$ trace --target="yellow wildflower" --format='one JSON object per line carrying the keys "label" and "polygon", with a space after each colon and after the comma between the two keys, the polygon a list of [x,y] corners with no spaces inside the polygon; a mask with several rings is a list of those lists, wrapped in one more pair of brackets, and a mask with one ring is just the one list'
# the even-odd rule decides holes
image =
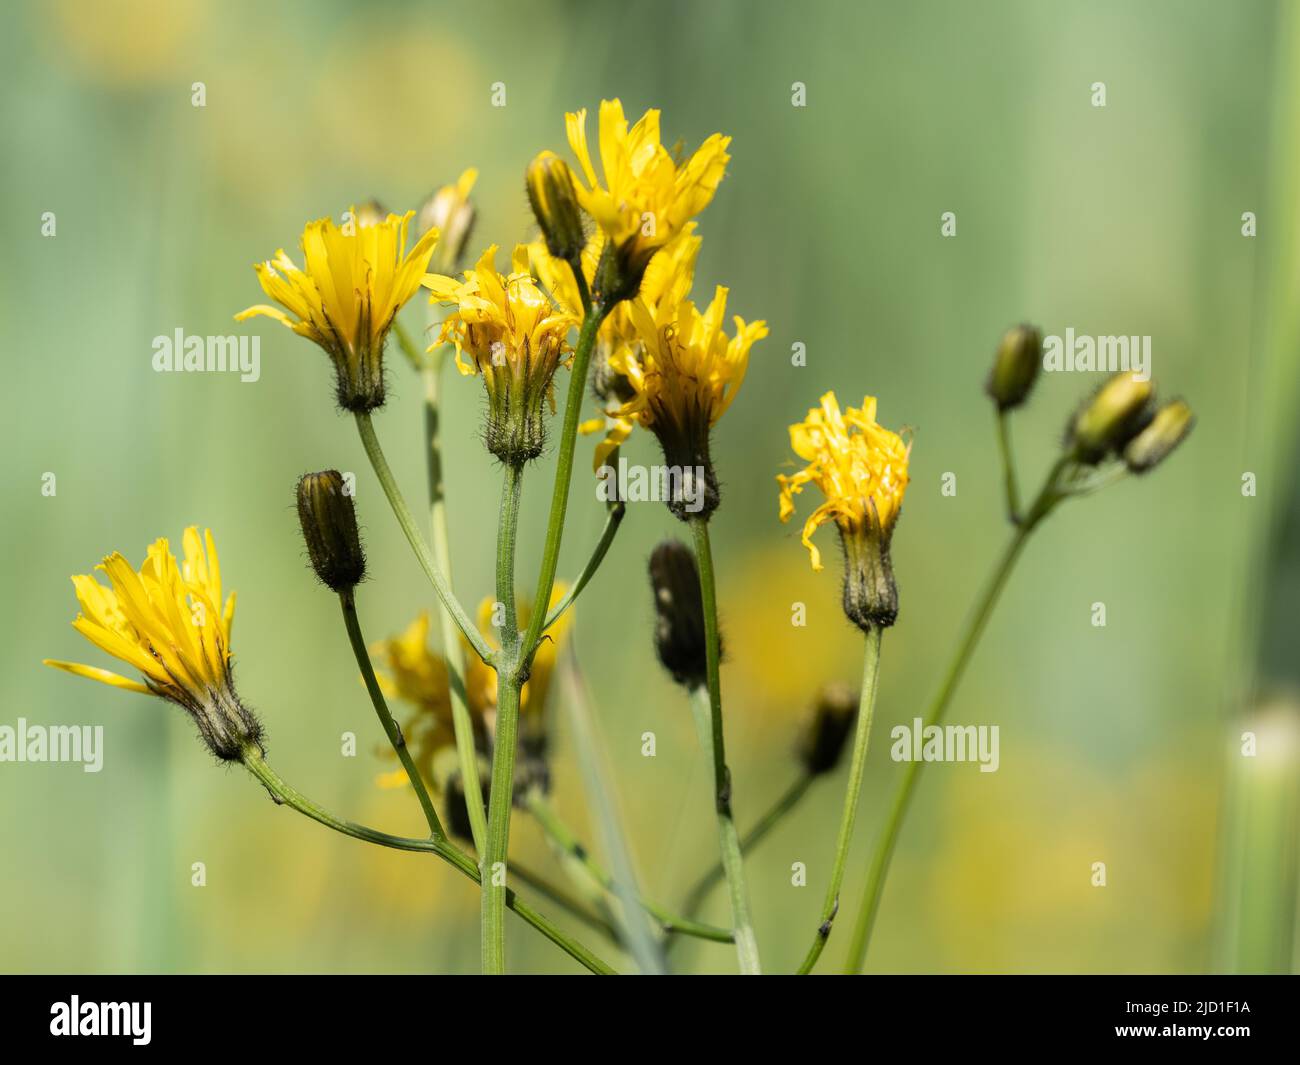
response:
{"label": "yellow wildflower", "polygon": [[826,497],[803,524],[802,543],[809,550],[814,571],[822,569],[820,552],[811,539],[818,526],[833,521],[839,528],[846,558],[845,611],[856,624],[891,625],[897,610],[897,596],[889,556],[889,544],[908,482],[909,444],[876,422],[876,398],[866,397],[861,408],[849,408],[842,414],[834,392],[826,392],[804,421],[789,426],[791,448],[809,465],[792,475],[780,475],[779,517],[784,523],[795,513],[794,497],[808,484],[815,484]]}
{"label": "yellow wildflower", "polygon": [[586,109],[565,115],[568,139],[587,183],[574,177],[579,202],[612,243],[609,276],[596,279],[596,287],[608,305],[635,295],[651,257],[685,230],[686,225],[710,203],[726,171],[730,138],[715,132],[689,157],[680,164],[660,141],[660,111],[649,110],[629,129],[620,100],[602,100],[599,116],[599,147],[604,183],[597,177],[586,138]]}
{"label": "yellow wildflower", "polygon": [[722,328],[729,290],[719,285],[709,306],[701,313],[692,301],[684,299],[689,273],[669,274],[666,290],[654,306],[640,298],[629,307],[641,346],[624,345],[610,354],[609,367],[626,378],[632,396],[616,413],[651,430],[661,443],[670,476],[679,478],[671,493],[669,509],[683,521],[694,515],[707,518],[718,505],[719,494],[709,452],[710,430],[730,406],[743,380],[752,344],[769,334],[764,321],[747,323],[738,316],[734,318],[735,334],[729,338]]}
{"label": "yellow wildflower", "polygon": [[368,212],[352,211],[342,228],[327,218],[308,223],[301,240],[306,270],[300,270],[281,249],[273,260],[254,265],[263,290],[286,310],[263,304],[250,307],[235,316],[240,321],[260,314],[271,318],[321,346],[332,359],[337,375],[337,397],[340,407],[353,412],[369,411],[384,404],[383,347],[398,310],[418,291],[439,236],[438,229],[430,229],[407,251],[408,226],[414,212],[375,221]]}
{"label": "yellow wildflower", "polygon": [[431,290],[431,301],[454,305],[443,325],[439,341],[455,343],[457,367],[463,375],[483,373],[489,404],[486,440],[490,451],[507,463],[521,463],[539,455],[544,445],[543,399],[554,409],[553,376],[569,351],[568,332],[581,321],[575,314],[555,306],[530,273],[528,245],[517,246],[509,275],[498,274],[495,268],[496,244],[486,249],[475,268],[464,273],[464,282],[440,275],[429,275],[424,282]]}
{"label": "yellow wildflower", "polygon": [[223,603],[219,562],[212,534],[206,530],[201,540],[196,527],[188,527],[183,534],[184,561],[179,565],[166,539],[157,539],[148,549],[145,561],[138,572],[120,553],[109,554],[97,568],[106,574],[111,585],[107,588],[89,574],[71,577],[82,609],[72,626],[92,643],[143,674],[140,682],[102,668],[48,659],[45,664],[122,689],[155,695],[181,706],[193,718],[209,748],[222,760],[239,760],[246,745],[261,743],[261,726],[238,699],[233,689],[230,640],[235,604],[233,592]]}

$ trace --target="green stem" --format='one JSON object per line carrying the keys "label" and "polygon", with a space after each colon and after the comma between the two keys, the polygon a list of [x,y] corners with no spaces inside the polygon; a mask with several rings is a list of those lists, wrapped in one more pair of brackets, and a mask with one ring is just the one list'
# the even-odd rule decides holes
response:
{"label": "green stem", "polygon": [[800,976],[811,972],[828,942],[839,907],[839,896],[853,832],[864,774],[878,684],[882,629],[873,625],[866,634],[862,687],[849,779],[846,790],[831,879],[821,914],[821,920],[808,953],[798,971]]}
{"label": "green stem", "polygon": [[[741,838],[740,845],[742,855],[747,854],[790,812],[795,808],[806,794],[816,777],[806,773],[798,777],[791,786],[773,805]],[[682,907],[682,913],[691,918],[696,915],[711,890],[725,878],[725,870],[720,860],[695,883],[687,895]]]}
{"label": "green stem", "polygon": [[1018,485],[1013,450],[1010,438],[1010,417],[1007,411],[997,408],[997,433],[1004,478],[1008,518],[1014,526],[1021,522]]}
{"label": "green stem", "polygon": [[[256,746],[249,746],[244,753],[244,765],[260,781],[278,804],[287,805],[315,821],[343,834],[373,844],[399,850],[434,853],[471,880],[480,884],[480,874],[472,859],[446,840],[397,837],[332,815],[281,779],[268,764]],[[507,905],[519,916],[592,972],[601,975],[616,975],[615,970],[511,892],[507,892]]]}
{"label": "green stem", "polygon": [[557,567],[574,461],[577,431],[592,352],[598,331],[606,310],[598,300],[590,308],[585,316],[572,363],[555,478],[542,559],[530,622],[522,643],[524,661],[528,661],[535,650],[544,629]]}
{"label": "green stem", "polygon": [[[496,594],[504,611],[500,652],[496,660],[498,697],[495,723],[484,864],[485,881],[481,910],[481,945],[483,972],[496,975],[505,973],[504,915],[510,829],[521,688],[525,678],[521,666],[514,584],[515,550],[523,465],[507,465],[504,472],[497,540]],[[533,616],[544,616],[544,610],[536,609]]]}
{"label": "green stem", "polygon": [[[526,808],[553,844],[585,870],[605,892],[619,898],[618,884],[605,868],[596,861],[585,846],[559,817],[540,792],[533,792],[526,798]],[[732,943],[733,939],[732,931],[689,920],[639,895],[637,901],[643,910],[655,919],[665,933],[677,933],[716,942]]]}
{"label": "green stem", "polygon": [[399,319],[395,318],[393,322],[393,332],[404,355],[413,369],[420,371],[426,368],[427,362],[426,356],[419,349],[414,340]]}
{"label": "green stem", "polygon": [[491,663],[492,651],[470,620],[434,561],[410,511],[398,487],[381,448],[369,412],[356,412],[355,419],[362,442],[375,473],[381,484],[395,516],[424,571],[445,606],[468,641],[483,661]]}
{"label": "green stem", "polygon": [[593,929],[601,933],[616,945],[619,941],[618,932],[610,921],[558,887],[542,876],[516,862],[511,864],[511,875],[517,881],[528,886],[536,892]]}
{"label": "green stem", "polygon": [[597,571],[610,547],[625,515],[625,504],[621,501],[617,501],[609,509],[601,535],[588,561],[560,602],[553,608],[546,619],[543,631],[549,628],[573,603]]}
{"label": "green stem", "polygon": [[[666,948],[662,937],[654,934],[651,921],[640,904],[641,895],[632,856],[625,841],[617,798],[601,748],[596,720],[584,677],[579,666],[575,640],[570,640],[559,664],[561,681],[568,697],[564,700],[570,737],[583,786],[585,802],[616,881],[617,913],[622,943],[643,975],[667,974]],[[602,912],[610,909],[602,892],[600,908]]]}
{"label": "green stem", "polygon": [[731,809],[731,781],[725,758],[720,681],[720,644],[717,613],[716,588],[707,520],[694,518],[690,521],[699,572],[705,626],[707,688],[696,688],[691,699],[702,747],[712,756],[716,815],[718,823],[721,854],[729,890],[736,948],[742,974],[757,974],[761,972],[757,942],[752,923],[738,835]]}
{"label": "green stem", "polygon": [[403,734],[389,710],[377,680],[360,626],[355,604],[354,591],[350,589],[339,594],[344,621],[356,660],[375,711],[388,738],[401,763],[422,807],[433,839],[446,840],[446,835],[424,781],[410,754]]}
{"label": "green stem", "polygon": [[[473,723],[470,713],[465,685],[466,657],[454,617],[440,602],[438,612],[441,641],[448,674],[453,727],[472,838],[476,855],[483,856],[486,844],[486,816]],[[422,373],[425,389],[424,417],[432,547],[435,564],[450,584],[452,580],[450,561],[449,530],[441,454],[441,378],[447,348],[443,345],[435,351]]]}
{"label": "green stem", "polygon": [[[905,814],[924,761],[914,760],[907,763],[882,832],[876,845],[852,938],[845,972],[856,973],[862,969],[882,894],[886,876]],[[988,619],[1028,537],[1045,514],[1039,503],[1014,534],[975,609],[955,656],[939,689],[925,716],[924,727],[939,724],[987,623]]]}

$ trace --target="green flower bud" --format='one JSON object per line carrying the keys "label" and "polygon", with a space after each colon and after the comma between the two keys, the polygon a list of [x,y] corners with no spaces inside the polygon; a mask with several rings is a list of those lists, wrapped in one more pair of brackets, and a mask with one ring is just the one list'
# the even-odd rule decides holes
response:
{"label": "green flower bud", "polygon": [[1161,407],[1146,427],[1129,441],[1123,452],[1124,461],[1132,473],[1143,473],[1149,471],[1165,459],[1190,433],[1195,423],[1195,418],[1189,405],[1181,399],[1176,399]]}
{"label": "green flower bud", "polygon": [[986,390],[1001,412],[1022,405],[1032,388],[1042,363],[1042,336],[1039,330],[1028,324],[1013,326],[1004,334],[998,348],[993,367],[986,383]]}
{"label": "green flower bud", "polygon": [[361,544],[353,500],[346,488],[342,475],[336,469],[303,475],[297,485],[297,506],[303,535],[313,569],[323,583],[337,593],[350,592],[365,576],[365,559]]}
{"label": "green flower bud", "polygon": [[1143,429],[1150,418],[1149,406],[1154,393],[1152,383],[1139,379],[1132,371],[1114,374],[1080,409],[1069,428],[1068,441],[1081,461],[1092,464],[1099,462],[1109,453],[1120,453],[1128,442]]}
{"label": "green flower bud", "polygon": [[576,194],[571,170],[565,162],[552,152],[543,150],[531,163],[526,173],[526,183],[528,198],[551,255],[569,262],[575,262],[585,244],[581,211]]}

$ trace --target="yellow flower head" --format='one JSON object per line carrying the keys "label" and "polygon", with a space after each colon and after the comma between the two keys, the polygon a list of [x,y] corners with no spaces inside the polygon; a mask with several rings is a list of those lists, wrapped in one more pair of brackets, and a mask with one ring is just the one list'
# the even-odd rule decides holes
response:
{"label": "yellow flower head", "polygon": [[710,203],[726,171],[730,138],[715,132],[689,157],[681,163],[660,143],[660,111],[650,109],[629,129],[620,100],[602,100],[599,116],[599,147],[604,183],[597,177],[586,138],[586,109],[565,115],[568,140],[587,182],[574,178],[579,202],[612,243],[613,279],[597,278],[597,286],[609,304],[635,295],[651,257],[683,232],[687,224]]}
{"label": "yellow flower head", "polygon": [[[619,412],[637,394],[621,367],[638,360],[644,347],[634,319],[631,302],[617,303],[600,325],[592,365],[592,388],[605,405],[603,416],[583,423],[578,428],[584,435],[605,430],[605,438],[594,448],[593,469],[600,472],[612,454],[630,436],[635,424],[632,416]],[[679,304],[689,293],[702,240],[695,232],[696,223],[692,221],[685,226],[681,234],[651,260],[641,285],[641,300],[653,308],[668,303]],[[590,259],[593,269],[602,242],[599,234],[593,239]]]}
{"label": "yellow flower head", "polygon": [[703,314],[684,296],[691,279],[687,272],[668,275],[665,291],[654,306],[639,298],[629,308],[640,344],[625,344],[610,354],[608,367],[625,378],[633,395],[616,413],[651,430],[660,442],[670,474],[677,470],[682,491],[673,490],[669,507],[682,521],[697,515],[707,518],[720,502],[709,451],[710,431],[731,404],[743,381],[752,344],[768,335],[765,321],[747,322],[735,316],[733,337],[723,331],[728,290],[720,286]]}
{"label": "yellow flower head", "polygon": [[489,449],[506,463],[524,462],[539,455],[544,444],[543,399],[554,409],[553,376],[569,352],[568,333],[580,320],[575,314],[555,306],[530,273],[528,245],[516,247],[510,275],[497,274],[494,262],[498,246],[493,245],[485,251],[475,268],[465,272],[463,281],[432,274],[424,282],[431,290],[431,301],[454,305],[442,327],[440,342],[455,342],[457,367],[465,376],[482,372],[489,402],[486,439]]}
{"label": "yellow flower head", "polygon": [[72,576],[82,611],[72,625],[93,644],[142,673],[143,681],[133,680],[103,668],[47,659],[45,664],[123,689],[157,695],[182,707],[192,716],[209,748],[222,760],[240,760],[244,747],[261,741],[261,726],[236,697],[232,681],[230,639],[235,603],[233,592],[223,603],[219,561],[210,530],[201,539],[196,527],[188,527],[183,534],[184,560],[179,565],[166,539],[158,539],[148,548],[145,560],[138,573],[120,553],[109,554],[97,568],[106,574],[111,585],[107,588],[90,575]]}
{"label": "yellow flower head", "polygon": [[842,413],[834,393],[828,391],[804,421],[790,426],[791,448],[809,465],[792,475],[780,475],[779,519],[787,522],[795,511],[794,497],[809,483],[815,484],[826,498],[805,521],[801,541],[809,551],[813,570],[822,570],[821,556],[811,537],[819,526],[832,520],[839,528],[846,558],[845,609],[851,620],[862,626],[891,624],[897,612],[897,596],[889,556],[889,545],[908,482],[909,444],[876,422],[876,398],[866,396],[860,409],[849,408]]}
{"label": "yellow flower head", "polygon": [[258,315],[270,317],[320,345],[332,359],[337,375],[337,397],[340,407],[353,412],[369,411],[384,404],[383,347],[398,310],[418,291],[439,237],[438,229],[429,229],[408,252],[406,248],[409,223],[414,211],[401,216],[389,214],[382,222],[354,208],[341,228],[328,218],[307,223],[301,240],[306,270],[300,270],[281,249],[273,260],[254,265],[264,291],[285,309],[263,304],[250,307],[235,316],[240,321]]}
{"label": "yellow flower head", "polygon": [[465,170],[454,184],[445,185],[436,190],[420,208],[417,219],[417,231],[423,235],[434,229],[442,234],[432,261],[428,268],[436,272],[451,273],[459,269],[476,217],[476,210],[470,196],[479,174],[475,168]]}

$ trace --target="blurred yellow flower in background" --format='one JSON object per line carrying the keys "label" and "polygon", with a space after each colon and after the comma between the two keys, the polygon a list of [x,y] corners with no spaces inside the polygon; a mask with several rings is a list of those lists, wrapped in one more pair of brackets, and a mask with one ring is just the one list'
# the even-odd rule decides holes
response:
{"label": "blurred yellow flower in background", "polygon": [[[445,657],[429,647],[429,614],[423,611],[400,636],[383,640],[374,647],[377,678],[385,694],[408,703],[415,711],[402,726],[408,749],[427,784],[441,791],[445,782],[439,768],[443,752],[455,748],[455,738],[450,699],[450,681]],[[568,611],[549,628],[534,657],[530,677],[521,692],[521,736],[541,737],[546,726],[545,711],[556,660],[572,621]],[[497,674],[483,662],[462,637],[467,672],[465,683],[467,706],[474,726],[476,745],[485,752],[493,726],[497,699]],[[488,596],[478,606],[478,627],[494,651],[498,646],[493,618],[495,600]],[[377,778],[381,787],[399,788],[410,784],[400,767]],[[552,608],[562,600],[568,586],[558,581],[552,592]],[[526,627],[532,611],[529,602],[519,604],[519,624]],[[459,768],[451,757],[445,765],[449,773]],[[396,756],[386,745],[380,753],[389,758]]]}

